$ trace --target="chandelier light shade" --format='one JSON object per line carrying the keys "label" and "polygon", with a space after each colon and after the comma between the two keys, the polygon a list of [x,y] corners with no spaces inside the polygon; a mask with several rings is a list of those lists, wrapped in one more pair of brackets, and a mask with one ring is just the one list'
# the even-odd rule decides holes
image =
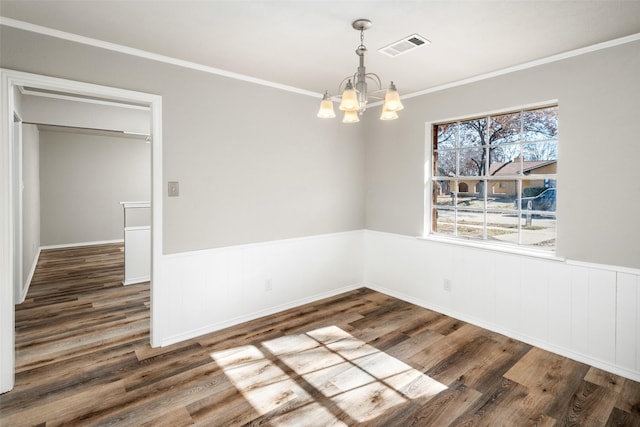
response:
{"label": "chandelier light shade", "polygon": [[345,111],[351,112],[359,110],[359,105],[358,96],[356,91],[353,87],[351,80],[349,80],[342,94],[341,101],[339,108],[340,110]]}
{"label": "chandelier light shade", "polygon": [[344,116],[342,122],[345,123],[356,123],[360,121],[359,116],[359,114],[357,110],[354,110],[350,111],[345,111]]}
{"label": "chandelier light shade", "polygon": [[325,91],[317,116],[321,118],[334,118],[336,117],[333,106],[333,103],[329,94]]}
{"label": "chandelier light shade", "polygon": [[[338,94],[334,97],[340,100],[339,110],[344,111],[343,123],[356,123],[360,121],[359,116],[365,112],[370,99],[384,101],[380,120],[394,120],[398,118],[397,112],[404,108],[395,85],[392,81],[387,89],[383,89],[380,78],[375,73],[367,73],[364,62],[364,57],[367,49],[364,43],[364,31],[372,27],[372,22],[367,19],[359,19],[352,22],[352,27],[360,32],[360,44],[355,51],[359,58],[359,64],[356,73],[343,79],[338,88]],[[321,118],[334,118],[333,99],[327,90],[322,99],[317,116]],[[376,86],[370,91],[367,83],[371,83]]]}
{"label": "chandelier light shade", "polygon": [[389,110],[383,108],[381,113],[380,120],[394,120],[398,118],[398,115],[396,111]]}
{"label": "chandelier light shade", "polygon": [[399,94],[393,82],[392,81],[389,87],[386,92],[385,97],[384,103],[383,110],[385,109],[389,111],[394,111],[394,112],[402,110],[404,107],[401,102]]}

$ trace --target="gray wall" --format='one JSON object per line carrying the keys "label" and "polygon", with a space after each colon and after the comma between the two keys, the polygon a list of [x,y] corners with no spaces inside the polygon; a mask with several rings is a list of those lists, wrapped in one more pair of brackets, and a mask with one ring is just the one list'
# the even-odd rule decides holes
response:
{"label": "gray wall", "polygon": [[316,120],[317,99],[21,31],[1,27],[0,63],[2,67],[148,92],[163,95],[164,181],[180,181],[181,197],[164,199],[164,253],[185,251],[363,228],[412,235],[423,234],[425,122],[518,107],[526,104],[557,99],[560,105],[558,255],[576,260],[640,268],[640,225],[636,219],[640,206],[640,181],[636,176],[636,159],[640,157],[636,123],[640,106],[640,54],[639,41],[408,100],[399,120],[390,125],[368,117],[358,126],[344,126],[338,121]]}
{"label": "gray wall", "polygon": [[23,192],[23,224],[23,280],[26,281],[37,256],[41,244],[40,233],[40,186],[39,163],[39,131],[35,125],[23,125],[22,130],[23,156],[23,168],[22,172],[24,189]]}
{"label": "gray wall", "polygon": [[150,146],[144,140],[63,132],[42,131],[40,135],[41,246],[123,239],[123,209],[119,202],[150,200]]}
{"label": "gray wall", "polygon": [[359,229],[364,227],[364,175],[362,126],[345,126],[338,120],[322,121],[314,117],[320,100],[306,96],[65,41],[5,27],[0,28],[0,65],[6,68],[157,94],[163,96],[163,187],[169,181],[180,181],[180,198],[164,198],[164,252],[169,253]]}
{"label": "gray wall", "polygon": [[640,147],[638,124],[640,108],[640,41],[627,44],[502,76],[406,100],[400,119],[391,125],[370,119],[366,124],[366,228],[415,236],[422,235],[424,231],[424,168],[427,137],[426,123],[464,116],[469,116],[557,99],[559,103],[558,233],[557,246],[558,255],[573,260],[640,268],[640,181],[637,176]]}

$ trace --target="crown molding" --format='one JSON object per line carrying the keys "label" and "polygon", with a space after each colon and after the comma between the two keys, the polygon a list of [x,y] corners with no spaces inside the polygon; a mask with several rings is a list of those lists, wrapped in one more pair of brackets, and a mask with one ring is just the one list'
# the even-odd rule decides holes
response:
{"label": "crown molding", "polygon": [[74,42],[151,60],[165,63],[234,79],[304,95],[317,98],[321,98],[322,94],[291,86],[273,82],[200,64],[134,48],[62,31],[26,22],[0,16],[0,25]]}
{"label": "crown molding", "polygon": [[640,40],[640,33],[636,33],[631,35],[577,49],[572,50],[532,61],[475,76],[468,78],[436,86],[423,90],[403,95],[402,98],[406,99],[436,92],[451,88],[468,84],[523,70],[547,64],[613,47],[633,42]]}
{"label": "crown molding", "polygon": [[[83,36],[0,16],[0,24],[5,26],[91,46],[191,69],[291,92],[322,99],[323,94],[291,86],[273,82],[196,63],[104,41]],[[463,79],[402,95],[403,100],[440,91],[476,82],[562,60],[640,40],[640,32],[627,36],[565,52],[528,62]],[[382,101],[369,104],[369,106],[375,106],[382,105]]]}

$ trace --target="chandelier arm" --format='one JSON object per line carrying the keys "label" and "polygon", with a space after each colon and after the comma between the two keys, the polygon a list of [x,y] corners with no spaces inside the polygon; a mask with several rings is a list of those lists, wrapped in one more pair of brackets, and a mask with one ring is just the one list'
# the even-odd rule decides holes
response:
{"label": "chandelier arm", "polygon": [[341,97],[343,91],[345,86],[345,83],[349,81],[351,79],[355,87],[355,85],[357,74],[357,72],[352,75],[345,77],[341,82],[338,87],[337,97]]}
{"label": "chandelier arm", "polygon": [[381,80],[377,74],[373,73],[366,73],[365,76],[366,78],[371,80],[377,84],[378,88],[378,90],[382,90],[382,84]]}

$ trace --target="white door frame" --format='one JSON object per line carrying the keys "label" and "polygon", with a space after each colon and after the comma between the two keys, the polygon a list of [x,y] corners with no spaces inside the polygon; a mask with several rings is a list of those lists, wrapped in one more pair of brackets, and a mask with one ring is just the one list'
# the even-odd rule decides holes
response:
{"label": "white door frame", "polygon": [[51,77],[0,68],[1,82],[1,99],[0,112],[1,120],[0,151],[0,394],[12,389],[14,385],[15,353],[14,273],[14,243],[17,220],[14,209],[13,158],[12,139],[15,101],[14,96],[16,88],[22,86],[68,93],[84,96],[99,97],[122,102],[142,104],[150,107],[152,136],[151,153],[151,223],[152,227],[150,337],[151,346],[155,347],[160,345],[158,304],[153,303],[158,300],[162,257],[163,228],[162,211],[162,96]]}
{"label": "white door frame", "polygon": [[21,303],[22,291],[24,286],[23,277],[23,189],[23,156],[22,133],[22,120],[19,114],[14,107],[12,115],[10,143],[11,143],[12,181],[12,188],[13,218],[14,222],[13,231],[13,261],[14,269],[13,273],[14,291],[14,303]]}

